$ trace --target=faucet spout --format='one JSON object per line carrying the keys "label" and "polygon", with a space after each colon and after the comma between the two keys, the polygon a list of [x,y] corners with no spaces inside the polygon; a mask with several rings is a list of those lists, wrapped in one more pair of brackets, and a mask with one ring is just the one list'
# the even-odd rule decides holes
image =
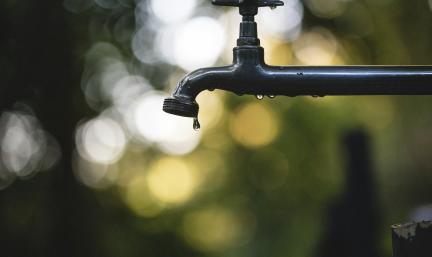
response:
{"label": "faucet spout", "polygon": [[199,109],[196,99],[197,95],[204,90],[208,90],[212,91],[218,89],[232,92],[241,95],[251,93],[249,85],[254,84],[254,79],[258,79],[264,64],[264,50],[260,47],[250,47],[244,46],[234,48],[234,60],[232,65],[228,66],[209,68],[205,68],[199,69],[185,76],[178,85],[174,91],[173,96],[164,101],[163,110],[168,113],[186,117],[197,117]]}
{"label": "faucet spout", "polygon": [[181,116],[194,118],[198,116],[199,107],[196,101],[196,98],[198,94],[205,90],[213,90],[217,88],[220,88],[223,83],[229,83],[228,79],[235,69],[234,65],[230,66],[209,68],[203,68],[195,71],[185,76],[177,86],[172,97],[167,99],[164,101],[163,110],[168,113]]}

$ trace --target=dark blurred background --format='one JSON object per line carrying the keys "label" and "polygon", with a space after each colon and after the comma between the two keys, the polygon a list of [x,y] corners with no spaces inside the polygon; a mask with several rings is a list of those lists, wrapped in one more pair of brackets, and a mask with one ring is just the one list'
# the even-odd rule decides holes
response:
{"label": "dark blurred background", "polygon": [[[308,97],[267,99],[260,101],[250,96],[239,97],[221,92],[205,92],[199,95],[201,131],[193,131],[191,120],[163,114],[162,101],[185,74],[199,67],[228,64],[238,31],[239,17],[235,9],[213,7],[208,0],[54,0],[35,1],[1,0],[0,8],[0,256],[11,257],[81,256],[174,257],[212,256],[237,257],[324,257],[391,256],[390,225],[401,221],[432,219],[432,97],[328,97],[316,99]],[[432,0],[285,0],[285,7],[261,10],[258,18],[260,38],[265,49],[267,63],[277,65],[348,65],[376,64],[387,65],[432,64]]]}

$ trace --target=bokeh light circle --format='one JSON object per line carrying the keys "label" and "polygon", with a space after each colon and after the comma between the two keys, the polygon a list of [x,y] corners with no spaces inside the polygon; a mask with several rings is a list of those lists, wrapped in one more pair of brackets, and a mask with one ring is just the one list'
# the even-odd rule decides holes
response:
{"label": "bokeh light circle", "polygon": [[218,252],[233,248],[248,242],[254,233],[255,227],[255,217],[247,211],[240,211],[226,208],[221,206],[215,205],[191,212],[184,217],[183,224],[182,235],[189,244],[196,249],[205,252]]}
{"label": "bokeh light circle", "polygon": [[126,147],[127,139],[122,127],[118,122],[110,118],[104,117],[100,117],[86,123],[79,128],[76,135],[76,140],[78,151],[81,157],[89,161],[101,164],[110,164],[114,163],[120,159]]}
{"label": "bokeh light circle", "polygon": [[196,187],[197,181],[195,173],[191,166],[184,162],[183,160],[174,158],[164,158],[159,160],[150,168],[148,176],[148,188],[152,195],[161,202],[167,204],[179,204],[184,202],[190,198]]}
{"label": "bokeh light circle", "polygon": [[189,17],[193,12],[197,4],[197,0],[183,0],[179,1],[167,0],[153,0],[150,2],[150,6],[153,13],[158,19],[165,23],[174,23],[185,19]]}
{"label": "bokeh light circle", "polygon": [[266,8],[262,8],[259,13],[257,17],[257,23],[259,23],[262,29],[260,31],[266,35],[278,38],[289,41],[296,39],[300,35],[304,12],[304,8],[302,4],[299,0],[289,0],[285,2],[285,6],[277,8],[273,10]]}
{"label": "bokeh light circle", "polygon": [[240,107],[236,113],[232,118],[230,124],[230,131],[233,139],[242,145],[249,148],[257,148],[265,146],[273,142],[279,134],[279,119],[272,109],[268,105],[257,103],[251,103]]}
{"label": "bokeh light circle", "polygon": [[145,94],[139,99],[138,99],[129,112],[131,116],[129,119],[131,120],[129,126],[131,130],[138,138],[144,142],[154,143],[162,151],[168,154],[177,155],[183,155],[191,152],[199,145],[201,134],[192,129],[192,119],[171,115],[163,112],[162,108],[164,99],[169,96],[163,92],[152,91]]}
{"label": "bokeh light circle", "polygon": [[186,71],[191,71],[199,68],[213,65],[217,60],[225,47],[226,39],[226,34],[222,25],[215,19],[208,17],[197,17],[187,22],[180,28],[176,34],[174,42],[174,57],[178,65]]}

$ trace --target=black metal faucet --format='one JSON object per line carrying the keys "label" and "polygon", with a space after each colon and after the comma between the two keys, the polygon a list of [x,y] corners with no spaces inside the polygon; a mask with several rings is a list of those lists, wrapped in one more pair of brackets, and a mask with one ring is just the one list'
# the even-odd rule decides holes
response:
{"label": "black metal faucet", "polygon": [[237,44],[233,51],[234,56],[233,64],[229,66],[199,69],[185,76],[175,90],[173,96],[164,101],[163,110],[168,113],[181,116],[195,118],[194,128],[198,128],[199,124],[196,119],[200,110],[195,98],[201,91],[218,89],[229,91],[239,95],[255,95],[259,98],[266,96],[274,96],[281,95],[294,97],[301,96],[352,95],[432,95],[432,66],[292,66],[271,66],[264,63],[264,50],[260,45],[260,41],[257,36],[257,24],[254,19],[259,7],[268,7],[273,8],[284,5],[283,1],[271,0],[211,0],[214,5],[239,7],[240,13],[243,17],[240,27],[240,34]]}

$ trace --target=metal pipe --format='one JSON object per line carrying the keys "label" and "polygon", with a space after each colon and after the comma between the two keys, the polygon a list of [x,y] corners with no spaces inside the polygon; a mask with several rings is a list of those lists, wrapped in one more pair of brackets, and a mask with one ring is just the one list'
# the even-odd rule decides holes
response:
{"label": "metal pipe", "polygon": [[290,96],[307,95],[315,95],[319,96],[334,95],[419,95],[432,93],[432,72],[431,67],[425,66],[400,66],[396,67],[388,66],[333,66],[331,67],[273,67],[269,68],[264,76],[270,76],[268,85],[276,95],[286,95]]}
{"label": "metal pipe", "polygon": [[309,96],[372,95],[432,95],[432,66],[305,66],[271,66],[264,63],[264,48],[257,46],[241,46],[234,48],[234,65],[222,67],[200,69],[187,75],[179,84],[174,93],[172,98],[166,100],[164,104],[164,110],[169,113],[189,117],[197,117],[199,109],[195,99],[201,91],[218,89],[232,92],[239,95],[286,96]]}

